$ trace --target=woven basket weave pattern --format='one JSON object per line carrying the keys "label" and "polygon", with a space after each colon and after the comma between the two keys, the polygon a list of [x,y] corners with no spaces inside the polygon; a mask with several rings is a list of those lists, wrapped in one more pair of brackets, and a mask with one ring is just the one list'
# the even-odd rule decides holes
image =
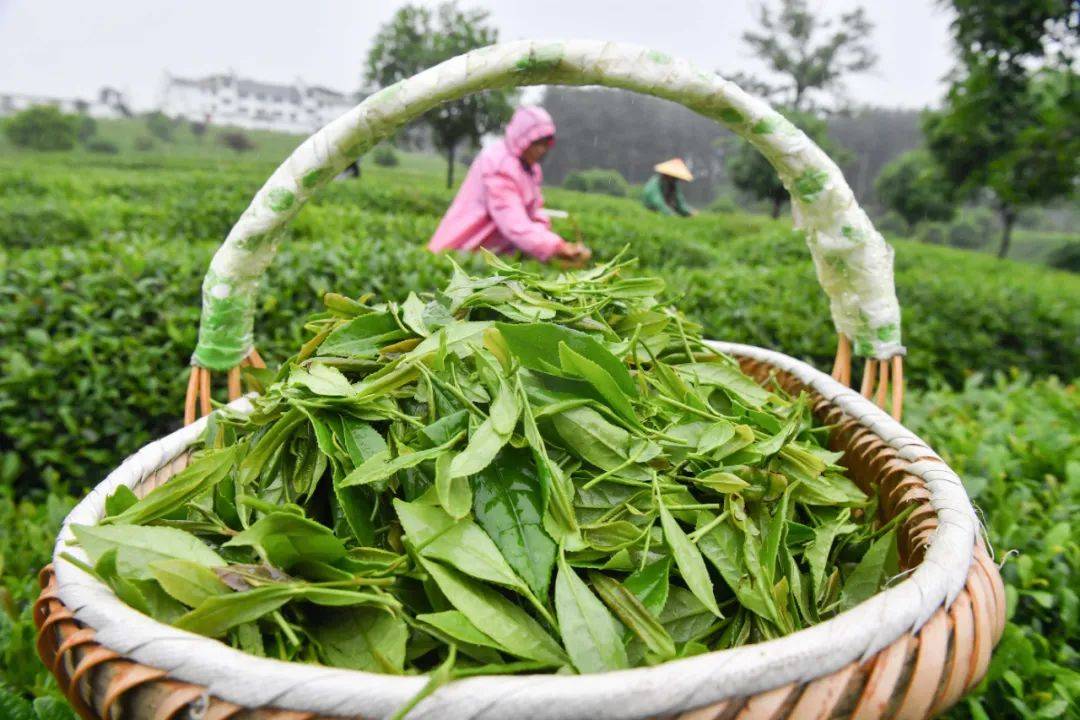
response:
{"label": "woven basket weave pattern", "polygon": [[[999,573],[980,542],[976,547],[965,587],[948,609],[940,608],[915,635],[906,634],[878,653],[823,677],[795,683],[748,697],[734,698],[672,716],[688,720],[841,718],[886,718],[909,719],[930,717],[953,704],[985,675],[993,645],[1000,639],[1005,619],[1005,596]],[[240,720],[322,720],[326,715],[276,708],[244,708],[211,696],[203,687],[168,678],[166,672],[130,661],[96,642],[94,630],[79,623],[56,595],[56,578],[49,567],[42,574],[43,590],[33,612],[39,631],[38,652],[85,720]],[[908,570],[919,564],[939,520],[922,479],[907,471],[912,461],[903,459],[878,436],[825,399],[811,392],[815,414],[820,422],[835,426],[830,437],[831,448],[845,452],[841,462],[864,491],[878,493],[880,519],[886,520],[914,505],[898,534],[901,566]],[[791,393],[807,389],[798,379],[761,361],[743,358],[743,369],[760,381],[772,376]],[[183,453],[144,479],[136,491],[140,495],[168,480],[187,464],[189,453]]]}

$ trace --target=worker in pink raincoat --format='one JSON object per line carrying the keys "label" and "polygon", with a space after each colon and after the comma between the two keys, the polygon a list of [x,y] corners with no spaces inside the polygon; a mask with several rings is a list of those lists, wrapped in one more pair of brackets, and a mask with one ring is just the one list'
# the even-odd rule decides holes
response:
{"label": "worker in pink raincoat", "polygon": [[485,147],[474,160],[458,193],[428,245],[430,251],[463,250],[474,251],[482,247],[496,253],[521,252],[543,261],[554,260],[566,265],[582,265],[592,254],[583,244],[567,242],[552,230],[550,220],[541,210],[543,203],[541,191],[542,173],[540,161],[554,143],[555,126],[549,114],[538,106],[525,106],[517,109],[506,128],[504,138]]}

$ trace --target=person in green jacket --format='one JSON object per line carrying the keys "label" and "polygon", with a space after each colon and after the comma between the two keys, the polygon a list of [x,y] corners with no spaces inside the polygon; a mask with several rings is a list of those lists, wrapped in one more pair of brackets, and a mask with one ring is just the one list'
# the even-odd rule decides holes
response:
{"label": "person in green jacket", "polygon": [[689,169],[681,158],[674,158],[654,166],[656,173],[646,183],[643,189],[642,200],[645,206],[651,210],[667,215],[691,216],[696,214],[696,210],[687,205],[682,193],[680,181],[692,181],[693,177]]}

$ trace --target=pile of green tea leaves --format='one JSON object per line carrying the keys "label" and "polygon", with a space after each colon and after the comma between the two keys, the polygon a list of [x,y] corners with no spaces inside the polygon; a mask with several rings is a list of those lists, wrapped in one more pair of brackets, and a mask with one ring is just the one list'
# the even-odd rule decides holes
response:
{"label": "pile of green tea leaves", "polygon": [[442,673],[595,672],[650,664],[781,636],[820,621],[873,595],[897,570],[894,523],[876,525],[874,504],[846,475],[824,443],[829,429],[815,426],[806,396],[790,397],[773,381],[761,386],[701,340],[700,328],[657,299],[662,282],[628,275],[629,262],[619,260],[555,278],[535,275],[491,257],[492,277],[473,278],[458,268],[444,291],[381,305],[331,294],[307,326],[314,336],[273,376],[264,374],[252,414],[216,413],[190,466],[140,499],[124,487],[110,497],[102,523],[73,529],[91,564],[83,564],[134,608],[179,628],[222,640],[255,655],[385,673]]}

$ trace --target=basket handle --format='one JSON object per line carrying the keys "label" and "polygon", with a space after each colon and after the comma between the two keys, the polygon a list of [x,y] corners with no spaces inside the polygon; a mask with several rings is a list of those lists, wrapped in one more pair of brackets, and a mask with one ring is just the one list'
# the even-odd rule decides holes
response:
{"label": "basket handle", "polygon": [[690,63],[637,46],[595,41],[519,41],[486,47],[449,60],[377,92],[308,138],[271,176],[236,223],[213,258],[202,287],[203,304],[198,343],[191,360],[196,369],[223,371],[237,367],[253,350],[254,299],[261,278],[273,259],[283,230],[310,197],[359,156],[411,120],[439,104],[487,89],[541,84],[600,85],[621,88],[675,101],[728,127],[756,147],[774,167],[791,195],[795,225],[805,230],[819,281],[830,299],[831,318],[839,334],[851,339],[855,354],[882,361],[902,354],[900,312],[893,281],[893,252],[860,207],[838,168],[814,142],[768,105],[716,74],[695,68]]}

